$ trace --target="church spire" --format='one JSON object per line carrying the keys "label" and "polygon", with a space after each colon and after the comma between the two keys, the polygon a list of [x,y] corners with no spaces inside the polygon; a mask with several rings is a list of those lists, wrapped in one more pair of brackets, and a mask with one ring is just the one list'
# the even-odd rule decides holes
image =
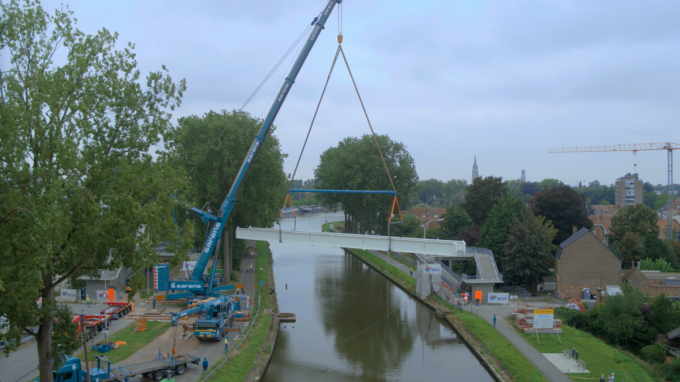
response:
{"label": "church spire", "polygon": [[474,161],[474,162],[472,170],[472,181],[473,183],[475,178],[479,178],[478,168],[476,160],[476,156],[475,154]]}

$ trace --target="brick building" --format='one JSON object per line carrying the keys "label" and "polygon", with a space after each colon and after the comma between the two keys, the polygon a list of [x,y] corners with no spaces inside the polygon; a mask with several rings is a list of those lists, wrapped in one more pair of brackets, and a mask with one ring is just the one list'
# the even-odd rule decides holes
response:
{"label": "brick building", "polygon": [[656,296],[662,293],[668,296],[680,296],[680,280],[676,279],[677,274],[669,274],[656,271],[642,271],[632,266],[627,272],[623,274],[622,279],[629,284],[642,292],[643,295],[650,296]]}
{"label": "brick building", "polygon": [[592,233],[603,243],[608,246],[608,236],[611,232],[611,224],[613,216],[620,210],[620,207],[615,205],[590,205],[591,213],[588,217],[593,223]]}
{"label": "brick building", "polygon": [[556,285],[557,295],[559,299],[580,298],[584,288],[590,288],[592,294],[599,288],[604,290],[607,285],[618,285],[621,280],[621,260],[613,253],[595,236],[585,227],[560,244],[556,255]]}
{"label": "brick building", "polygon": [[417,216],[421,221],[421,228],[424,228],[425,224],[427,224],[427,229],[431,229],[437,227],[441,224],[436,220],[442,219],[443,214],[446,212],[446,208],[430,207],[413,207],[409,210],[403,212],[404,215],[411,214]]}

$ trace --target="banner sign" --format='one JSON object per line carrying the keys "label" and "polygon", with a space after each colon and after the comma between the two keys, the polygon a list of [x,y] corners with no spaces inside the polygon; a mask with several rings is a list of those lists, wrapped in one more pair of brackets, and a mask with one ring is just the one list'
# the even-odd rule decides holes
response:
{"label": "banner sign", "polygon": [[533,324],[534,329],[554,329],[554,317],[553,319],[554,309],[535,309],[534,312],[534,326]]}
{"label": "banner sign", "polygon": [[488,299],[487,303],[490,304],[509,304],[509,293],[489,293],[488,295]]}
{"label": "banner sign", "polygon": [[96,296],[98,301],[102,302],[107,300],[107,292],[104,290],[97,290],[96,293],[97,294]]}
{"label": "banner sign", "polygon": [[427,264],[425,267],[425,272],[428,274],[441,274],[441,269],[440,264],[436,264],[432,263],[431,264]]}
{"label": "banner sign", "polygon": [[62,300],[72,300],[76,301],[77,297],[78,290],[74,289],[61,289],[60,296]]}
{"label": "banner sign", "polygon": [[194,291],[201,290],[203,289],[203,285],[201,282],[188,280],[190,281],[171,281],[170,284],[170,289],[173,290],[183,290]]}
{"label": "banner sign", "polygon": [[197,261],[184,261],[183,263],[182,270],[190,272],[193,272],[195,268]]}

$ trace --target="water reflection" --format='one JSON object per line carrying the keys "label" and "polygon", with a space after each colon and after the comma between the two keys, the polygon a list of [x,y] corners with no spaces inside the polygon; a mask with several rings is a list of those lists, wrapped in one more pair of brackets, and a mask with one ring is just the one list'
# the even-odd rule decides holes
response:
{"label": "water reflection", "polygon": [[[431,310],[407,296],[404,292],[354,257],[332,248],[270,243],[274,254],[274,270],[280,311],[296,313],[298,322],[291,324],[281,324],[272,360],[263,381],[322,381],[326,382],[363,381],[420,381],[438,378],[472,381],[492,381],[488,374],[465,346],[458,343],[454,332],[435,317]],[[297,230],[318,231],[324,220],[337,221],[342,219],[342,214],[302,216],[297,221]]]}

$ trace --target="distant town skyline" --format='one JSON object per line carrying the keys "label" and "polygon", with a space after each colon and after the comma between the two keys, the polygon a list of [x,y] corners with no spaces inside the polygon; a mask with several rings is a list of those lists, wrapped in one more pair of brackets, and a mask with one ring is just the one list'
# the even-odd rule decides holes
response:
{"label": "distant town skyline", "polygon": [[[666,184],[666,152],[563,154],[548,154],[550,148],[668,141],[680,143],[680,73],[677,69],[680,58],[680,1],[584,1],[554,2],[430,1],[405,3],[380,0],[344,1],[343,6],[343,47],[375,131],[407,145],[421,179],[469,179],[472,160],[477,154],[480,173],[518,180],[525,168],[529,182],[553,177],[567,184],[596,180],[608,185],[636,167],[640,178],[653,184]],[[174,118],[222,110],[238,109],[324,5],[325,0],[300,0],[290,4],[277,1],[188,3],[175,0],[135,2],[65,0],[78,20],[77,27],[90,35],[104,27],[119,33],[118,48],[133,42],[142,77],[166,64],[174,80],[186,78],[187,88],[181,107],[173,112]],[[338,20],[336,8],[299,75],[275,123],[282,150],[289,155],[283,169],[292,173],[337,47]],[[322,152],[348,136],[359,136],[370,132],[345,67],[336,65],[296,178],[309,180]],[[261,118],[293,58],[293,53],[244,110]],[[45,8],[52,13],[62,0],[44,0]],[[7,67],[7,54],[0,53],[0,66]],[[54,58],[59,63],[63,48]]]}

